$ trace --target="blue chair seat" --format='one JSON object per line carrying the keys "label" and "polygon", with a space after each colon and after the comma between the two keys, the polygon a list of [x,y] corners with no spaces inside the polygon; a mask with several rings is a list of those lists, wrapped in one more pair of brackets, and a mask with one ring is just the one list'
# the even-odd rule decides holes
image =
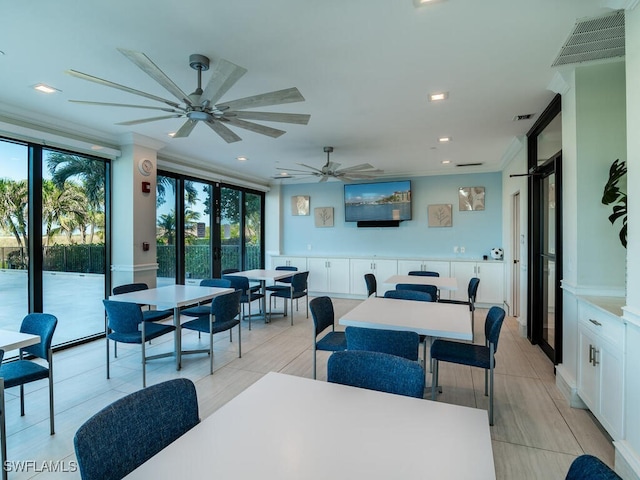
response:
{"label": "blue chair seat", "polygon": [[207,316],[211,313],[211,309],[209,305],[199,305],[181,311],[181,315],[189,316],[192,317],[196,317]]}
{"label": "blue chair seat", "polygon": [[145,322],[156,322],[171,317],[173,314],[173,310],[145,310],[141,313],[143,314],[143,318]]}
{"label": "blue chair seat", "polygon": [[[175,326],[171,325],[158,324],[154,323],[149,323],[145,325],[145,341],[151,340],[165,334],[175,330]],[[135,332],[120,332],[114,331],[108,334],[108,338],[118,342],[140,344],[142,341],[141,331]]]}
{"label": "blue chair seat", "polygon": [[4,379],[4,384],[5,388],[9,388],[34,381],[48,378],[49,374],[49,370],[47,368],[29,360],[17,360],[19,361],[10,362],[2,365],[1,373]]}
{"label": "blue chair seat", "polygon": [[326,351],[340,351],[345,349],[346,339],[345,332],[330,331],[323,338],[316,343],[316,349]]}
{"label": "blue chair seat", "polygon": [[[211,309],[209,308],[206,315],[194,320],[188,321],[182,324],[182,328],[198,331],[204,333],[209,333],[209,324],[210,326],[209,315]],[[228,330],[240,324],[238,318],[233,320],[225,321],[217,321],[213,322],[213,334]]]}
{"label": "blue chair seat", "polygon": [[[485,369],[490,369],[490,349],[483,345],[471,345],[458,342],[438,339],[433,342],[431,349],[432,357],[438,358],[438,360],[472,366]],[[496,363],[494,356],[494,368]]]}

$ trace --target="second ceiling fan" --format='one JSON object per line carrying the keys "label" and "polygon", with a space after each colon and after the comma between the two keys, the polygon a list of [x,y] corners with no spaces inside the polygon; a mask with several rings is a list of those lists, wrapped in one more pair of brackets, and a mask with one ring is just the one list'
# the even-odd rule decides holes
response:
{"label": "second ceiling fan", "polygon": [[187,137],[199,122],[204,123],[228,143],[240,141],[240,137],[227,126],[233,126],[276,138],[287,132],[245,120],[256,120],[297,124],[307,124],[310,118],[308,114],[250,111],[244,109],[300,102],[305,100],[296,87],[266,93],[220,103],[216,103],[248,70],[223,59],[219,59],[214,62],[212,76],[203,91],[202,86],[202,72],[210,69],[210,58],[200,54],[190,55],[190,66],[197,71],[197,87],[193,93],[187,94],[179,87],[143,53],[118,48],[121,53],[180,101],[177,102],[97,77],[73,70],[67,70],[67,74],[89,81],[161,102],[168,106],[163,107],[140,105],[73,100],[71,102],[89,105],[136,108],[168,112],[168,115],[146,118],[116,123],[120,125],[134,125],[172,118],[185,118],[186,122],[182,126],[172,137]]}
{"label": "second ceiling fan", "polygon": [[[382,169],[378,169],[367,163],[357,165],[340,169],[341,164],[330,160],[330,155],[335,148],[331,146],[326,146],[322,149],[327,155],[327,159],[325,165],[319,169],[305,164],[301,163],[297,164],[308,169],[306,170],[278,168],[278,170],[283,170],[282,174],[272,177],[278,179],[294,178],[296,176],[311,176],[318,177],[320,182],[325,182],[332,178],[347,182],[355,180],[361,180],[372,179],[385,172]],[[292,175],[287,172],[294,172]]]}

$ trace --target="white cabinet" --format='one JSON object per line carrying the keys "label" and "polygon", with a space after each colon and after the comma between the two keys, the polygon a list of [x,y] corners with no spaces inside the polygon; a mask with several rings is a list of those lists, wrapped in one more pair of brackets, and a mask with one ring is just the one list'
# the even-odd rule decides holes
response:
{"label": "white cabinet", "polygon": [[272,256],[272,269],[278,266],[290,266],[297,267],[299,271],[307,271],[307,257],[289,256]]}
{"label": "white cabinet", "polygon": [[444,261],[416,260],[410,259],[412,260],[398,260],[398,274],[405,275],[412,271],[433,271],[439,273],[440,276],[445,277],[450,277],[450,261]]}
{"label": "white cabinet", "polygon": [[578,393],[580,397],[615,441],[623,438],[623,420],[624,402],[623,398],[624,378],[623,350],[624,346],[624,326],[620,318],[606,312],[588,303],[581,301],[578,305]]}
{"label": "white cabinet", "polygon": [[367,290],[364,278],[365,274],[371,273],[376,276],[377,284],[377,295],[382,296],[387,289],[392,288],[392,286],[387,286],[383,283],[387,278],[398,273],[397,260],[371,258],[373,259],[350,259],[350,273],[351,277],[350,286],[350,294],[367,296]]}
{"label": "white cabinet", "polygon": [[319,258],[309,257],[307,260],[307,268],[309,271],[308,287],[310,292],[319,293],[331,293],[348,294],[349,290],[350,276],[349,271],[349,259],[345,258]]}
{"label": "white cabinet", "polygon": [[478,262],[473,262],[451,261],[451,275],[457,279],[458,285],[458,290],[452,293],[451,298],[459,300],[468,300],[467,288],[470,279],[477,276],[480,280],[476,299],[476,303],[502,306],[504,302],[504,266],[502,262],[490,262],[486,261]]}

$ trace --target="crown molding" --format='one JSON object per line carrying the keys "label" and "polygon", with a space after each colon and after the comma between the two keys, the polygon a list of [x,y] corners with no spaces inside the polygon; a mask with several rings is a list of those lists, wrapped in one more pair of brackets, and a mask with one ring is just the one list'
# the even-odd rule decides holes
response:
{"label": "crown molding", "polygon": [[561,95],[565,95],[570,91],[571,87],[570,77],[573,72],[564,72],[556,71],[553,76],[547,87],[547,89],[553,92]]}
{"label": "crown molding", "polygon": [[601,4],[603,7],[608,8],[614,10],[621,10],[623,9],[627,11],[632,10],[640,3],[640,0],[603,0]]}

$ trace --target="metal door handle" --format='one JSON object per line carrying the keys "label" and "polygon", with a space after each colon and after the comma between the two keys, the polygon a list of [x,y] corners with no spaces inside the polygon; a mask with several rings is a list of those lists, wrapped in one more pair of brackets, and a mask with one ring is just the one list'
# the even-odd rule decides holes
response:
{"label": "metal door handle", "polygon": [[599,365],[600,362],[597,359],[597,355],[599,354],[599,350],[594,347],[593,350],[593,365],[594,367],[598,365]]}
{"label": "metal door handle", "polygon": [[594,348],[593,345],[590,344],[589,347],[589,363],[592,364],[593,364],[594,357],[593,352],[594,352]]}
{"label": "metal door handle", "polygon": [[593,324],[597,326],[602,326],[602,324],[596,320],[592,319],[589,319],[589,321]]}

